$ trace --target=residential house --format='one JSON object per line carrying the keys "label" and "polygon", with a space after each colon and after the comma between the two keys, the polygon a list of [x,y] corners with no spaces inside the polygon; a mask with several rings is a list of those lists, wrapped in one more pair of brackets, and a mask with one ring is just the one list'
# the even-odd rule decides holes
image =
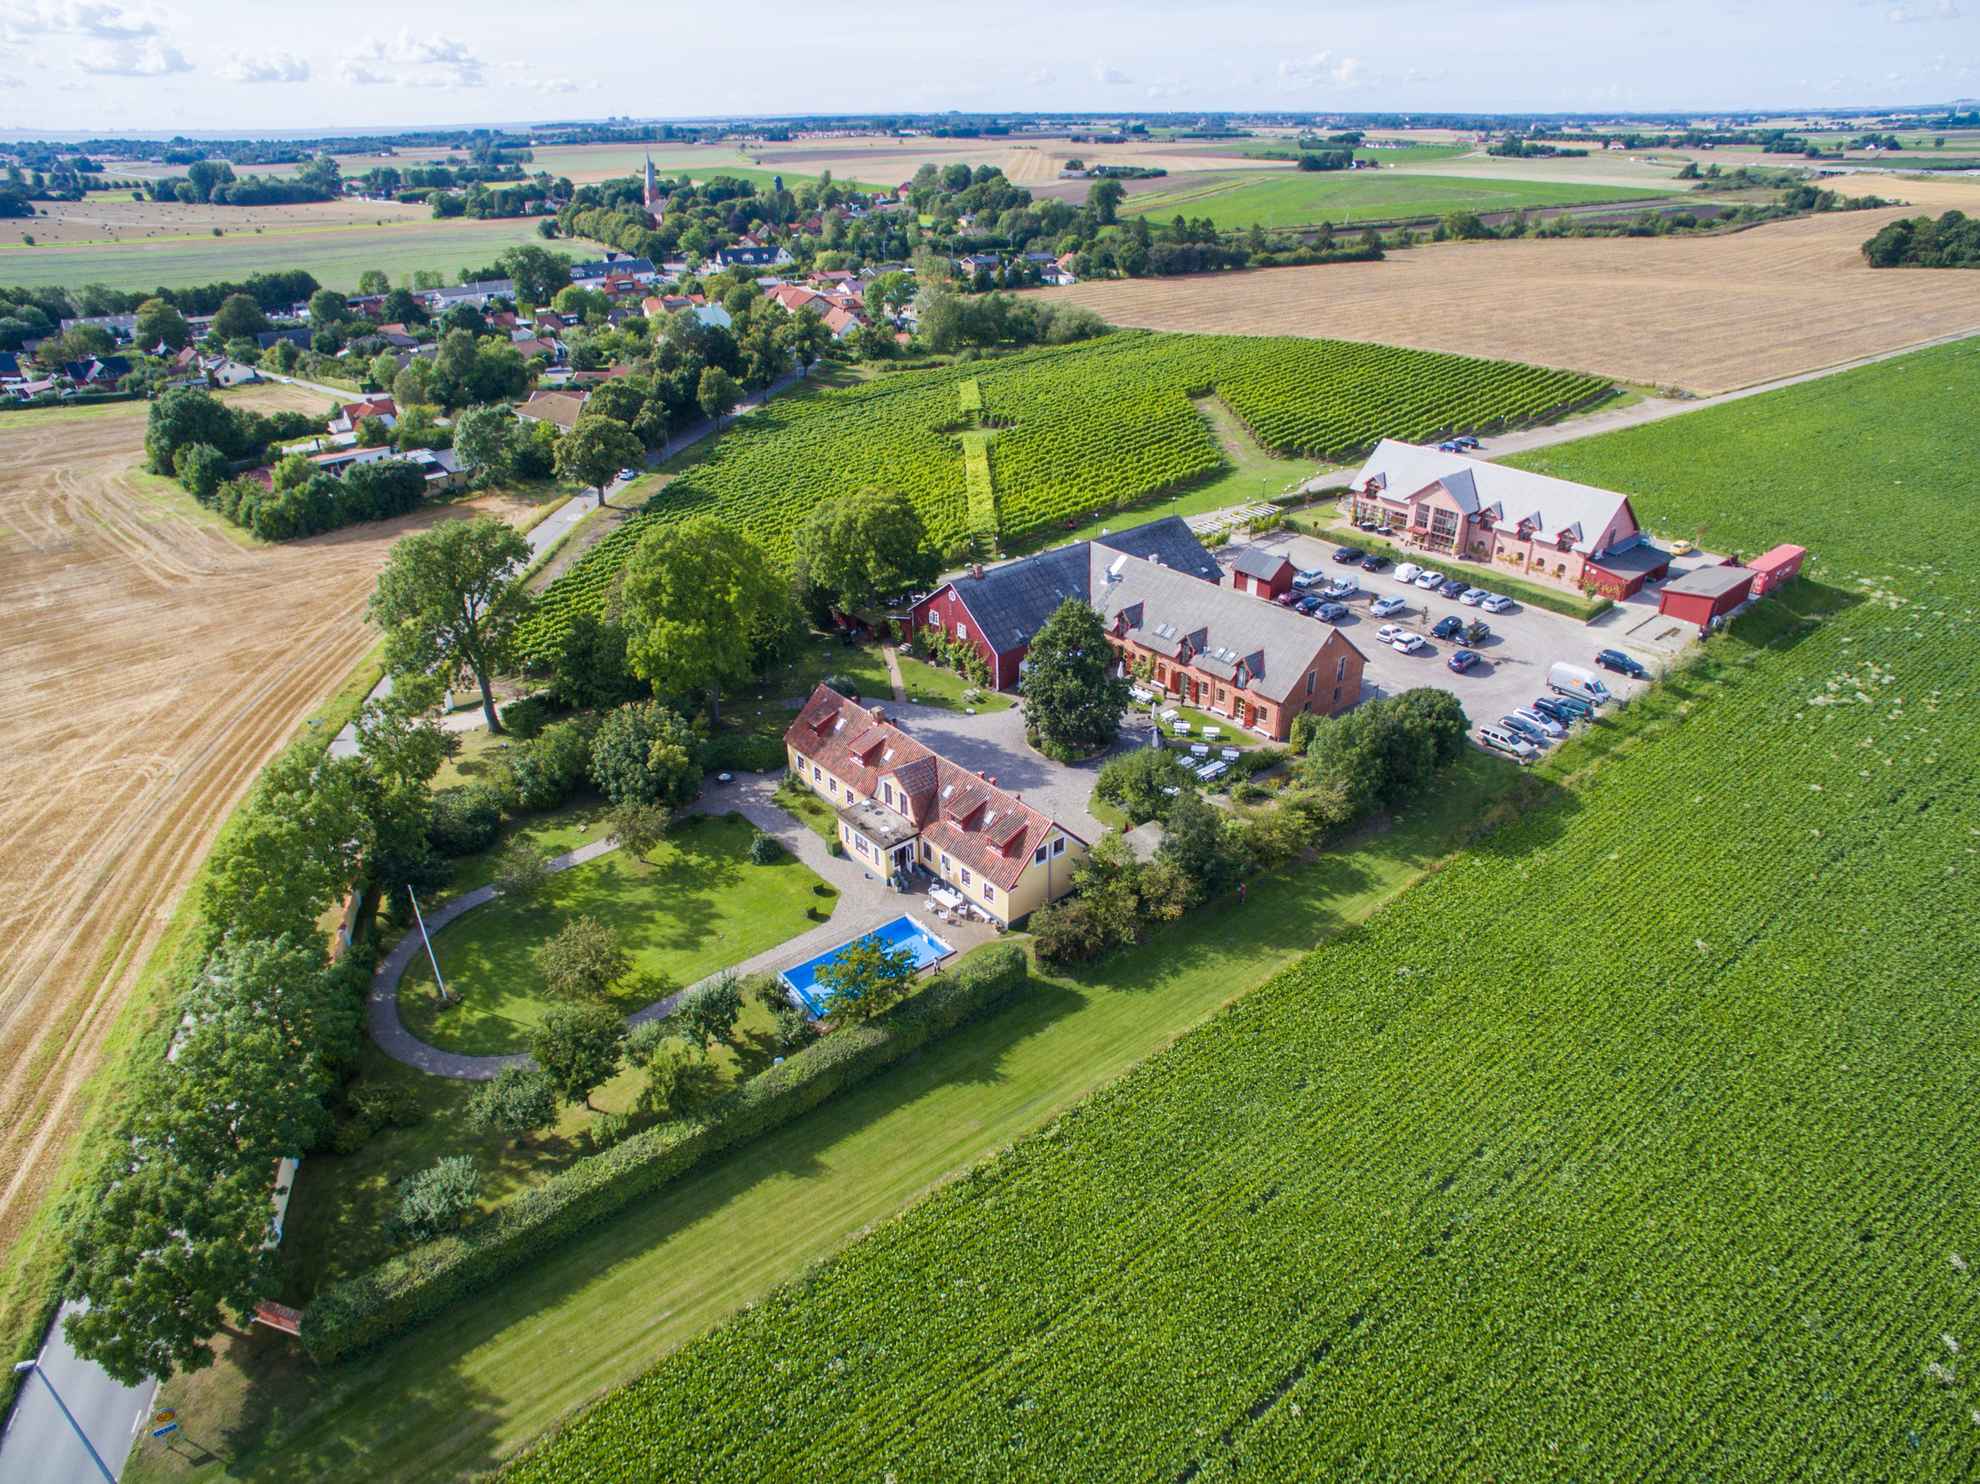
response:
{"label": "residential house", "polygon": [[62,374],[77,387],[114,388],[118,381],[132,370],[130,359],[120,356],[94,357],[87,361],[65,363]]}
{"label": "residential house", "polygon": [[821,315],[832,303],[825,294],[804,286],[785,283],[769,291],[766,296],[789,312],[796,313],[815,306]]}
{"label": "residential house", "polygon": [[264,353],[274,346],[285,341],[294,345],[300,350],[309,351],[313,345],[313,334],[308,328],[296,327],[259,332],[255,338],[258,346]]}
{"label": "residential house", "polygon": [[1623,494],[1385,438],[1348,486],[1356,520],[1374,518],[1411,550],[1482,563],[1521,576],[1617,598],[1627,597],[1669,573],[1669,553],[1654,545],[1640,528],[1628,498]]}
{"label": "residential house", "polygon": [[514,302],[516,288],[511,280],[497,279],[478,281],[424,291],[417,296],[429,311],[438,314],[460,304],[468,304],[481,309],[498,300]]}
{"label": "residential house", "polygon": [[1089,592],[1124,671],[1176,701],[1221,717],[1279,743],[1288,739],[1294,718],[1303,714],[1331,716],[1349,709],[1360,701],[1365,656],[1340,630],[1232,588],[1217,587],[1154,562],[1124,553],[1113,553],[1096,543],[1089,552]]}
{"label": "residential house", "polygon": [[208,379],[215,388],[224,389],[240,385],[259,383],[262,379],[256,367],[230,359],[223,359],[219,364],[208,368]]}
{"label": "residential house", "polygon": [[383,462],[401,462],[413,464],[422,471],[427,493],[431,494],[455,488],[465,483],[467,474],[460,468],[455,450],[413,449],[398,451],[386,446],[367,448],[348,445],[310,456],[310,462],[321,472],[340,478],[353,467]]}
{"label": "residential house", "polygon": [[711,256],[705,266],[708,271],[720,271],[739,267],[772,268],[789,264],[795,260],[784,246],[739,245],[719,249]]}
{"label": "residential house", "polygon": [[850,855],[890,878],[923,872],[958,890],[976,910],[1006,927],[1020,922],[1040,906],[1067,894],[1076,865],[1088,854],[1088,843],[990,778],[963,768],[919,742],[879,707],[866,708],[824,685],[816,688],[784,736],[791,773],[834,807],[836,835]]}
{"label": "residential house", "polygon": [[560,341],[530,336],[511,340],[512,347],[526,359],[541,355],[554,364],[560,362],[565,354],[565,348]]}
{"label": "residential house", "polygon": [[17,354],[13,352],[0,352],[0,382],[20,381],[24,379]]}
{"label": "residential house", "polygon": [[571,271],[572,283],[587,287],[600,287],[607,278],[615,276],[635,281],[643,285],[653,283],[661,275],[651,260],[643,258],[613,256],[602,260],[573,264]]}
{"label": "residential house", "polygon": [[67,318],[59,319],[59,333],[65,335],[74,328],[87,327],[102,329],[118,343],[128,343],[135,335],[136,317],[134,313]]}
{"label": "residential house", "polygon": [[824,311],[823,320],[835,339],[841,339],[868,324],[866,318],[856,311],[839,305],[833,305]]}
{"label": "residential house", "polygon": [[336,434],[354,433],[367,418],[378,417],[388,430],[397,425],[397,412],[395,400],[390,395],[372,396],[356,402],[340,404],[328,424],[329,432]]}
{"label": "residential house", "polygon": [[560,390],[535,391],[516,411],[517,419],[527,422],[549,422],[566,431],[574,427],[581,413],[586,398],[584,393]]}
{"label": "residential house", "polygon": [[980,271],[996,273],[1002,265],[998,256],[993,253],[979,253],[965,255],[955,261],[959,273],[966,277],[970,277]]}
{"label": "residential house", "polygon": [[728,310],[719,304],[700,304],[692,307],[691,311],[704,325],[726,329],[733,328],[733,317]]}
{"label": "residential house", "polygon": [[951,639],[974,647],[992,676],[993,687],[1005,690],[1018,682],[1029,643],[1048,618],[1067,600],[1090,601],[1088,550],[1098,547],[1114,554],[1126,553],[1165,566],[1209,587],[1221,583],[1221,571],[1181,518],[1173,516],[989,568],[977,567],[914,601],[909,614],[914,631],[938,629]]}

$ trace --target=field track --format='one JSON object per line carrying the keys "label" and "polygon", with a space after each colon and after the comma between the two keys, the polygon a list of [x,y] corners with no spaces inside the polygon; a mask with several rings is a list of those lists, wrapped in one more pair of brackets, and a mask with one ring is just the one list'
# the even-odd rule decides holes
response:
{"label": "field track", "polygon": [[1037,292],[1042,297],[1086,304],[1117,324],[1176,331],[1325,336],[1500,358],[1601,373],[1629,382],[1716,393],[1980,328],[1980,274],[1929,270],[1872,270],[1862,261],[1859,245],[1885,222],[1904,215],[1980,207],[1980,189],[1967,182],[1904,183],[1912,209],[1840,213],[1765,226],[1722,237],[1521,241],[1434,245],[1395,253],[1383,262],[1158,279],[1099,281]]}
{"label": "field track", "polygon": [[[147,409],[135,404],[52,415],[12,414],[0,421],[0,605],[9,616],[0,640],[0,935],[9,950],[0,961],[0,1253],[12,1249],[76,1126],[82,1086],[99,1062],[104,1038],[218,827],[262,766],[370,648],[361,609],[389,543],[409,522],[352,530],[285,547],[244,545],[217,522],[134,479]],[[253,406],[319,408],[321,399],[285,387],[251,392]]]}

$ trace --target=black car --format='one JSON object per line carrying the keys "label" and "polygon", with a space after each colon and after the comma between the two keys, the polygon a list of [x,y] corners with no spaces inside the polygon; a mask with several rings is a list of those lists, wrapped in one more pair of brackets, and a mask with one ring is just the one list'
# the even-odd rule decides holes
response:
{"label": "black car", "polygon": [[1636,660],[1621,651],[1613,649],[1604,649],[1595,656],[1595,663],[1599,666],[1632,678],[1641,679],[1648,675],[1646,668]]}
{"label": "black car", "polygon": [[1304,615],[1311,615],[1322,605],[1324,600],[1318,594],[1308,594],[1292,605],[1296,611]]}
{"label": "black car", "polygon": [[1360,566],[1364,571],[1373,572],[1381,571],[1391,565],[1391,559],[1379,553],[1371,553],[1361,559]]}
{"label": "black car", "polygon": [[1462,633],[1465,626],[1462,620],[1453,615],[1440,620],[1431,630],[1434,637],[1447,640],[1454,638]]}
{"label": "black car", "polygon": [[1492,634],[1489,625],[1481,620],[1472,620],[1465,627],[1465,643],[1475,646],[1480,644]]}
{"label": "black car", "polygon": [[1365,554],[1359,548],[1349,547],[1342,547],[1336,549],[1332,554],[1332,560],[1338,563],[1350,563],[1359,562]]}
{"label": "black car", "polygon": [[1461,580],[1453,578],[1444,581],[1437,590],[1443,596],[1450,598],[1456,598],[1469,588],[1469,584]]}

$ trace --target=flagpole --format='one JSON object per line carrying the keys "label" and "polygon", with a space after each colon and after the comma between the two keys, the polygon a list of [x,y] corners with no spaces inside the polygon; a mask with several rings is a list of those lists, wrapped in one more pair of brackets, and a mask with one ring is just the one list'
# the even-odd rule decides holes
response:
{"label": "flagpole", "polygon": [[408,894],[436,982],[443,1002],[451,998],[443,979],[413,888],[408,883]]}

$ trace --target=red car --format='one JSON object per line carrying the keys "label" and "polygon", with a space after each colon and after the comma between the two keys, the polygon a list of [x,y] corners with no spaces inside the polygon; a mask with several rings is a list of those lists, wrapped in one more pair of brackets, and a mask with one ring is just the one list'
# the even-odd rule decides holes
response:
{"label": "red car", "polygon": [[1292,607],[1304,594],[1295,589],[1279,596],[1275,601],[1279,606]]}

